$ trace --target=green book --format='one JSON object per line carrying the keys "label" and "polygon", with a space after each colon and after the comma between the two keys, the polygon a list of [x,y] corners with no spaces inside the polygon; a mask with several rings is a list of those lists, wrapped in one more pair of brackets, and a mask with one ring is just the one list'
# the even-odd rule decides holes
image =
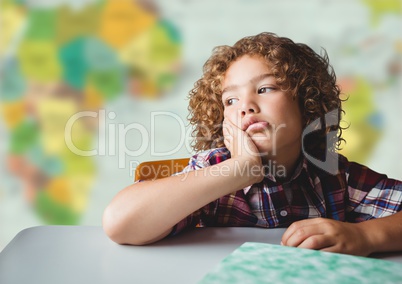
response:
{"label": "green book", "polygon": [[390,283],[402,283],[402,264],[378,259],[304,249],[262,243],[246,242],[232,253],[220,262],[213,271],[209,272],[199,283],[202,284],[223,283],[239,283],[243,284],[252,283],[323,283],[327,284],[334,283],[340,283],[344,284],[351,283],[379,283],[383,284]]}

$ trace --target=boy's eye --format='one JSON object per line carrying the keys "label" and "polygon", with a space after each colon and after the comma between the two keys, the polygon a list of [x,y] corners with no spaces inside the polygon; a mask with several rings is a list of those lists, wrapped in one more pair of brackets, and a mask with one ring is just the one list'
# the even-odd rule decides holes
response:
{"label": "boy's eye", "polygon": [[234,98],[230,98],[226,100],[226,105],[232,105],[238,102],[238,99]]}
{"label": "boy's eye", "polygon": [[258,94],[271,92],[271,91],[275,89],[271,87],[263,87],[258,89]]}

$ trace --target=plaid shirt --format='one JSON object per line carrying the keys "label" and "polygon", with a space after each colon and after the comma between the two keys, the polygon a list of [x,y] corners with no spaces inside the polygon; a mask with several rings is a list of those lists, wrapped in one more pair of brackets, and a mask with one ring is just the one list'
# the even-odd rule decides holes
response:
{"label": "plaid shirt", "polygon": [[[288,226],[295,221],[310,218],[323,217],[341,221],[358,222],[391,215],[401,210],[402,206],[402,182],[390,179],[385,175],[377,173],[362,165],[349,161],[343,156],[339,154],[339,171],[337,175],[331,175],[317,169],[304,158],[301,159],[290,181],[282,184],[275,182],[275,179],[269,176],[265,177],[263,181],[219,198],[196,211],[175,225],[171,234],[171,236],[189,227],[200,226],[253,226],[270,228]],[[230,154],[226,148],[218,148],[196,154],[190,160],[189,164],[180,174],[217,164],[230,158]]]}

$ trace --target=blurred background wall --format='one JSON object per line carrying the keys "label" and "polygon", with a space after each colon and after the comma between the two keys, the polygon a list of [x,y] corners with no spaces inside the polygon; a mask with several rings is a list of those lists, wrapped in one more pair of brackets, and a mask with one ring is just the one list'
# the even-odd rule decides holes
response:
{"label": "blurred background wall", "polygon": [[[194,0],[146,1],[122,0],[18,0],[2,0],[0,6],[0,208],[0,250],[23,228],[45,224],[100,225],[103,210],[117,192],[132,182],[134,168],[140,161],[184,157],[192,155],[189,136],[191,131],[186,121],[187,111],[187,94],[201,74],[202,67],[214,46],[234,43],[242,37],[267,30],[309,45],[319,53],[322,47],[327,50],[342,90],[350,98],[344,106],[347,114],[343,119],[352,126],[345,133],[346,142],[343,152],[350,159],[367,165],[394,178],[402,179],[402,74],[402,0],[308,0],[198,1]],[[66,140],[65,133],[66,125],[71,130]]]}

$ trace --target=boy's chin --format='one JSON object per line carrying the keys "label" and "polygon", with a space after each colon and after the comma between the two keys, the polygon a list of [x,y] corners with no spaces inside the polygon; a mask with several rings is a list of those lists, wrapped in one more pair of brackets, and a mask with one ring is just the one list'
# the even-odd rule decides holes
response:
{"label": "boy's chin", "polygon": [[250,138],[253,141],[257,148],[260,153],[271,153],[272,151],[272,141],[269,139],[270,138],[258,136],[260,137],[254,137],[254,136]]}
{"label": "boy's chin", "polygon": [[258,151],[257,155],[258,155],[263,158],[269,158],[267,157],[272,156],[272,152],[270,148],[269,149],[265,146],[262,146],[262,147],[258,145],[256,145]]}

